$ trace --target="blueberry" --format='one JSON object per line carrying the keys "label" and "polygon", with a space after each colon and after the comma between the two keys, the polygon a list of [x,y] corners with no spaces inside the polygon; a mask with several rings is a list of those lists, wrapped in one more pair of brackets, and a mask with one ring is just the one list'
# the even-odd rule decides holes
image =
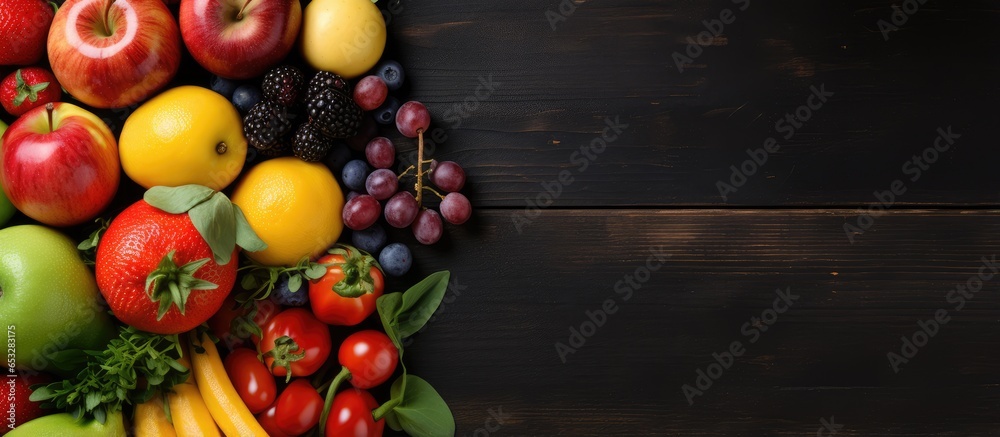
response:
{"label": "blueberry", "polygon": [[387,125],[391,125],[395,123],[396,114],[398,111],[401,105],[400,101],[396,98],[392,96],[388,96],[381,106],[375,109],[374,114],[376,121],[380,124]]}
{"label": "blueberry", "polygon": [[387,244],[387,235],[385,229],[378,224],[375,224],[365,230],[352,232],[352,243],[360,249],[373,254],[378,254],[381,249]]}
{"label": "blueberry", "polygon": [[390,91],[396,91],[402,87],[404,79],[404,72],[402,67],[398,62],[391,60],[385,60],[378,65],[375,70],[375,74],[384,81]]}
{"label": "blueberry", "polygon": [[303,306],[308,303],[308,286],[305,281],[301,282],[298,289],[294,292],[289,289],[289,276],[281,276],[272,292],[275,301],[280,305],[296,307]]}
{"label": "blueberry", "polygon": [[262,94],[258,87],[250,85],[244,85],[236,88],[232,97],[232,102],[241,114],[245,114],[255,105],[262,100]]}
{"label": "blueberry", "polygon": [[348,189],[364,193],[366,192],[365,184],[367,178],[371,171],[370,167],[364,160],[352,160],[345,165],[342,174],[342,180],[344,184]]}
{"label": "blueberry", "polygon": [[412,264],[412,256],[408,247],[400,243],[392,243],[385,247],[381,252],[378,259],[385,273],[391,276],[397,277],[405,275],[410,269]]}
{"label": "blueberry", "polygon": [[341,142],[334,145],[328,153],[324,161],[328,168],[329,168],[335,173],[340,173],[348,161],[352,158],[350,149],[346,144]]}
{"label": "blueberry", "polygon": [[211,84],[211,89],[214,91],[231,100],[235,91],[240,85],[235,81],[218,76],[213,76]]}

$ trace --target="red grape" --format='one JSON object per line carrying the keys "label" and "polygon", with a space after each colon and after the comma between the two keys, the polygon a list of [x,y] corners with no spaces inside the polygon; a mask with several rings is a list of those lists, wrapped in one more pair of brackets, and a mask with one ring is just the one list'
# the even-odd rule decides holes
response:
{"label": "red grape", "polygon": [[431,182],[441,189],[447,192],[458,192],[463,188],[466,180],[465,172],[460,165],[452,161],[445,161],[436,164],[433,169],[430,175]]}
{"label": "red grape", "polygon": [[439,206],[440,212],[444,219],[450,223],[457,225],[463,224],[470,218],[472,209],[469,201],[464,195],[454,192],[445,196]]}
{"label": "red grape", "polygon": [[378,76],[369,75],[360,80],[355,87],[353,91],[353,97],[355,102],[365,111],[370,111],[379,107],[384,101],[389,92],[385,82]]}
{"label": "red grape", "polygon": [[362,194],[353,198],[346,203],[343,210],[343,214],[344,224],[349,228],[356,231],[365,229],[373,225],[379,217],[381,206],[375,198],[369,195]]}
{"label": "red grape", "polygon": [[371,166],[378,169],[389,168],[393,165],[395,158],[396,150],[392,141],[385,137],[376,137],[369,142],[365,149],[366,158]]}
{"label": "red grape", "polygon": [[419,212],[412,225],[412,230],[417,240],[421,243],[427,245],[433,244],[440,240],[443,233],[443,224],[440,216],[437,211],[430,209],[426,209]]}
{"label": "red grape", "polygon": [[404,228],[408,226],[413,222],[419,211],[419,207],[413,194],[405,191],[398,193],[390,198],[387,202],[384,209],[384,215],[387,223],[396,228]]}
{"label": "red grape", "polygon": [[410,101],[403,104],[399,109],[396,115],[396,124],[397,128],[402,135],[411,138],[416,138],[418,135],[418,131],[422,131],[426,132],[430,124],[430,114],[426,107],[421,103],[416,101]]}
{"label": "red grape", "polygon": [[366,180],[366,191],[377,200],[384,200],[389,198],[398,191],[398,180],[396,175],[392,170],[386,169],[378,169],[371,173]]}

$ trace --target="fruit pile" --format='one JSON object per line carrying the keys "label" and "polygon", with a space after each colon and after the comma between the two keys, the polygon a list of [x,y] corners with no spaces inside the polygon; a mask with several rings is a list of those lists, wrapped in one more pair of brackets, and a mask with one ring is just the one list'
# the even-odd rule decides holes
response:
{"label": "fruit pile", "polygon": [[[367,0],[66,0],[57,5],[41,0],[0,0],[0,102],[13,123],[0,123],[0,319],[8,331],[6,394],[0,397],[0,408],[9,414],[0,435],[190,436],[380,436],[386,427],[415,436],[453,436],[456,424],[446,403],[428,382],[406,371],[403,341],[421,330],[440,305],[449,282],[449,272],[433,273],[404,291],[389,292],[386,277],[405,277],[414,263],[408,244],[433,244],[441,240],[446,223],[461,226],[473,213],[465,195],[466,173],[456,162],[425,159],[423,140],[432,118],[424,104],[403,98],[404,70],[398,62],[385,58],[386,25],[378,5]],[[397,147],[394,129],[417,150],[417,164],[395,170]],[[400,241],[390,243],[388,228],[408,229],[414,238],[393,231]],[[79,245],[70,239],[90,233]]]}

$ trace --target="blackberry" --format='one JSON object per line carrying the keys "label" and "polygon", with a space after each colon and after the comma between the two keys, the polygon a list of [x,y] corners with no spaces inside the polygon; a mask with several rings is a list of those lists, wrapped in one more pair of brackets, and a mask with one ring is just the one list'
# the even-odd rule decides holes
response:
{"label": "blackberry", "polygon": [[354,102],[352,98],[347,95],[327,88],[311,98],[307,104],[307,114],[311,122],[325,135],[330,138],[348,138],[356,135],[362,122],[363,112]]}
{"label": "blackberry", "polygon": [[291,123],[285,108],[276,103],[265,100],[253,106],[244,118],[244,133],[250,145],[262,151],[274,149],[282,142],[282,138],[291,128]]}
{"label": "blackberry", "polygon": [[286,107],[293,107],[299,100],[305,87],[305,78],[302,72],[297,68],[290,66],[280,66],[272,69],[265,75],[262,86],[264,98]]}
{"label": "blackberry", "polygon": [[311,123],[304,123],[298,129],[295,134],[293,141],[293,152],[296,157],[308,162],[317,162],[323,159],[331,149],[333,145],[332,141],[326,137]]}
{"label": "blackberry", "polygon": [[342,77],[334,73],[323,71],[318,71],[309,83],[307,96],[311,99],[324,90],[329,89],[337,90],[349,96],[353,94],[349,82]]}

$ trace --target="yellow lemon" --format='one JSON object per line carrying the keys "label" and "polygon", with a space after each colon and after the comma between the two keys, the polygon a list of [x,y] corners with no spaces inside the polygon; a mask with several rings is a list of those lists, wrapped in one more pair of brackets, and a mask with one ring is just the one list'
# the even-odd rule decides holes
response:
{"label": "yellow lemon", "polygon": [[301,45],[303,54],[308,63],[316,69],[333,72],[349,79],[357,77],[374,67],[383,53],[386,42],[386,24],[380,11],[371,0],[314,0],[304,9],[301,38]]}
{"label": "yellow lemon", "polygon": [[336,242],[343,230],[342,215],[344,203],[343,194],[332,173],[326,166],[318,163],[308,163],[294,157],[285,157],[265,161],[249,169],[233,190],[232,201],[241,208],[253,230],[268,246],[266,250],[246,254],[261,264],[272,266],[293,266],[306,256],[316,257]]}
{"label": "yellow lemon", "polygon": [[241,118],[237,111],[226,98],[208,89],[194,86],[181,86],[169,90],[153,98],[134,111],[125,122],[119,142],[119,155],[124,172],[134,181],[145,188],[156,186],[177,186],[189,184],[199,184],[218,190],[225,188],[240,174],[246,157],[247,141],[243,134]]}

